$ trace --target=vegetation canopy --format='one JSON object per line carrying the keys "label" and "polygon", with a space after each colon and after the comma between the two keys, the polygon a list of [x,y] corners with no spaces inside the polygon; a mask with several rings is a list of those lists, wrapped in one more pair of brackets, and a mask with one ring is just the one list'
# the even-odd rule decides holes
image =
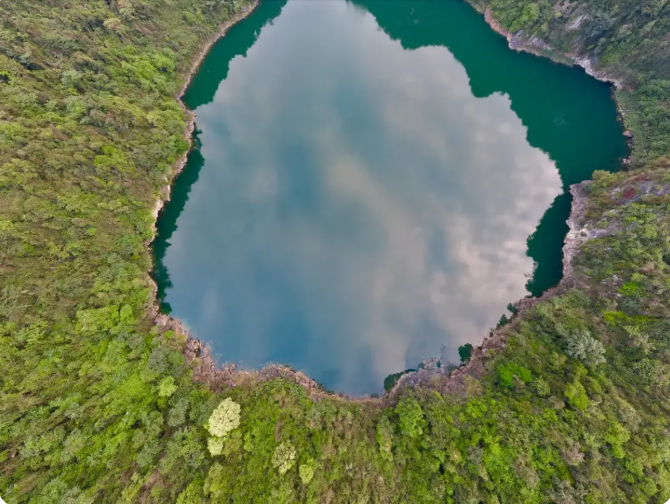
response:
{"label": "vegetation canopy", "polygon": [[517,43],[559,59],[578,58],[601,75],[622,82],[615,94],[626,126],[634,135],[633,170],[615,174],[596,172],[594,180],[575,189],[582,207],[574,222],[584,240],[571,263],[571,275],[553,293],[523,309],[480,348],[463,351],[464,366],[450,376],[419,371],[414,386],[403,385],[381,400],[349,400],[301,386],[288,371],[253,375],[219,373],[214,380],[202,380],[207,363],[175,325],[155,323],[153,287],[148,276],[155,209],[189,143],[184,137],[188,116],[176,98],[195,59],[223,22],[241,14],[250,4],[242,0],[18,0],[0,3],[0,428],[0,492],[7,503],[214,503],[224,502],[393,503],[664,503],[670,496],[670,176],[670,45],[670,1],[584,0],[580,1],[472,0],[478,10],[489,12]]}

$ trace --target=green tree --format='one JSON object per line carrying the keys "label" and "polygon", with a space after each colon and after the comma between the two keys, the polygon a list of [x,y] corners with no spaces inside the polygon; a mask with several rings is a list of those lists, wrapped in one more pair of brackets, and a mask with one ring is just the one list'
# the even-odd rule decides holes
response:
{"label": "green tree", "polygon": [[241,412],[241,406],[230,398],[226,398],[220,403],[210,416],[207,426],[209,433],[213,436],[223,438],[230,432],[240,426]]}
{"label": "green tree", "polygon": [[420,405],[415,399],[410,397],[401,400],[396,407],[396,412],[399,418],[399,422],[400,432],[405,436],[412,438],[419,436],[423,433],[424,418],[422,409]]}
{"label": "green tree", "polygon": [[568,400],[570,405],[578,409],[583,411],[588,407],[589,401],[586,391],[583,385],[577,379],[572,383],[567,383],[565,391],[565,396]]}
{"label": "green tree", "polygon": [[272,459],[272,464],[277,469],[282,476],[294,466],[297,455],[296,449],[290,441],[285,441],[276,446]]}
{"label": "green tree", "polygon": [[383,459],[389,461],[393,460],[392,448],[393,446],[393,433],[391,424],[387,416],[382,416],[377,424],[376,434],[376,438],[380,454]]}
{"label": "green tree", "polygon": [[301,480],[304,485],[308,485],[313,478],[315,472],[316,466],[316,462],[312,459],[308,459],[308,460],[300,464],[299,469],[299,476]]}
{"label": "green tree", "polygon": [[473,346],[469,343],[463,345],[458,348],[459,358],[460,356],[461,363],[467,363],[470,359],[472,354],[473,348]]}
{"label": "green tree", "polygon": [[177,386],[172,376],[166,376],[159,384],[159,397],[171,397],[173,393],[177,390]]}
{"label": "green tree", "polygon": [[605,349],[601,342],[594,338],[589,331],[579,331],[568,334],[566,353],[570,356],[592,366],[596,366],[605,362]]}

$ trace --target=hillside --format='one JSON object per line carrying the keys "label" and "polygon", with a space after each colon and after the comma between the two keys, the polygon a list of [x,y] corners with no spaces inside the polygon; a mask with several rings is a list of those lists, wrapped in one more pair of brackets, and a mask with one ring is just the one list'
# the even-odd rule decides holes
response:
{"label": "hillside", "polygon": [[[664,503],[670,496],[670,213],[670,39],[670,2],[608,0],[555,3],[499,0],[475,3],[519,46],[562,60],[588,61],[593,73],[622,83],[615,95],[634,140],[632,170],[614,174],[597,172],[593,180],[573,189],[577,199],[570,238],[574,253],[566,280],[539,302],[525,301],[514,321],[498,329],[454,376],[426,373],[407,376],[393,394],[381,399],[353,400],[324,393],[304,377],[276,367],[258,375],[212,370],[210,363],[174,323],[156,316],[149,249],[156,209],[190,144],[184,135],[191,118],[176,99],[203,47],[217,34],[220,24],[244,15],[250,4],[237,0],[20,0],[0,3],[0,494],[7,503],[71,503],[344,502],[553,503]],[[278,15],[285,2],[273,1]]]}
{"label": "hillside", "polygon": [[563,1],[553,2],[544,1],[532,2],[509,0],[480,1],[472,0],[472,4],[482,12],[489,8],[491,17],[496,20],[504,31],[513,34],[508,37],[512,46],[552,57],[560,61],[577,62],[598,77],[618,84],[616,98],[624,115],[626,128],[635,132],[635,148],[632,158],[633,166],[638,167],[670,152],[670,40],[667,35],[670,30],[670,5],[665,1],[586,0],[578,2]]}

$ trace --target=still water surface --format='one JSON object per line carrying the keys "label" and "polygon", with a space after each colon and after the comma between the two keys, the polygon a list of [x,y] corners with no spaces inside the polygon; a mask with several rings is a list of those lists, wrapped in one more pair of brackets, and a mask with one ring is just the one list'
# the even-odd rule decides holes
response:
{"label": "still water surface", "polygon": [[586,76],[583,71],[510,50],[503,38],[491,31],[476,12],[459,0],[288,0],[264,0],[253,14],[214,46],[186,94],[185,103],[197,112],[198,144],[173,190],[173,198],[159,220],[155,274],[165,309],[188,325],[196,336],[211,345],[218,359],[256,368],[268,362],[282,362],[304,371],[330,389],[355,394],[381,392],[384,377],[436,355],[457,363],[457,347],[468,342],[478,344],[514,300],[543,291],[560,280],[562,248],[570,202],[566,187],[589,177],[594,169],[616,169],[626,152],[609,87]]}

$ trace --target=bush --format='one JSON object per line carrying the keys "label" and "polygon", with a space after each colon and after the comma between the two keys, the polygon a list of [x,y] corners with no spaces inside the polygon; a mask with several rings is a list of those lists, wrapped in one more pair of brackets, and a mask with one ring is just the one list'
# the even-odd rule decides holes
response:
{"label": "bush", "polygon": [[533,382],[534,387],[537,394],[541,397],[548,397],[551,393],[549,385],[546,381],[541,378],[536,378]]}
{"label": "bush", "polygon": [[168,376],[161,381],[159,385],[159,397],[170,397],[177,389],[177,387],[172,376]]}
{"label": "bush", "polygon": [[376,434],[376,438],[381,457],[386,460],[389,461],[393,460],[392,450],[393,438],[392,427],[389,420],[386,416],[383,416],[377,424]]}
{"label": "bush", "polygon": [[628,430],[617,421],[613,421],[610,425],[604,436],[604,440],[611,446],[614,457],[620,459],[624,458],[625,454],[623,446],[630,438],[630,434]]}
{"label": "bush", "polygon": [[207,444],[208,450],[212,456],[218,456],[223,452],[224,438],[220,437],[215,437],[213,436],[208,438]]}

